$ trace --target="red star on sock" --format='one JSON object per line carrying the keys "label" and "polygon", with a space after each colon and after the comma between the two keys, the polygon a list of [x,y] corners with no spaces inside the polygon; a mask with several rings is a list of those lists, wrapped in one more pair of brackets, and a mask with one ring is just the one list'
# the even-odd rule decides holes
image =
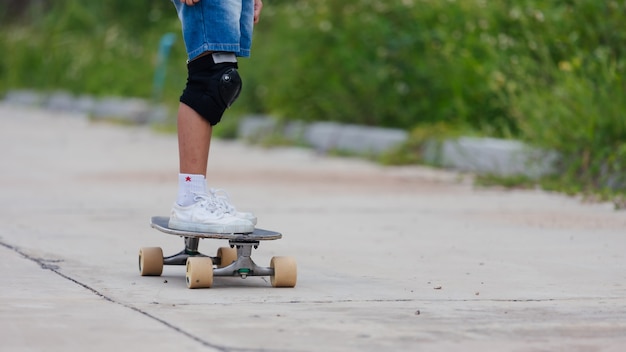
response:
{"label": "red star on sock", "polygon": [[191,177],[189,176],[187,176],[185,180],[187,182],[191,182]]}

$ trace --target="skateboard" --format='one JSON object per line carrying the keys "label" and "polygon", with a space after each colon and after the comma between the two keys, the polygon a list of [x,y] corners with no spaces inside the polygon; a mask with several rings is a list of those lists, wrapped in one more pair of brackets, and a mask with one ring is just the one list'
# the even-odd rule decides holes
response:
{"label": "skateboard", "polygon": [[[271,259],[269,267],[258,266],[251,258],[252,249],[257,249],[261,241],[270,240],[276,240],[282,238],[281,233],[256,228],[252,233],[236,233],[228,234],[187,231],[168,228],[169,217],[155,216],[151,218],[151,227],[167,234],[176,235],[184,238],[185,248],[181,252],[164,258],[161,247],[144,247],[139,250],[139,269],[141,276],[161,276],[164,265],[186,265],[186,283],[188,288],[210,288],[213,283],[213,278],[218,276],[237,277],[245,278],[249,276],[269,276],[272,287],[295,287],[297,279],[297,266],[294,258],[286,256],[276,256]],[[229,247],[219,247],[216,257],[211,257],[198,252],[199,241],[202,239],[220,239],[229,241]]]}

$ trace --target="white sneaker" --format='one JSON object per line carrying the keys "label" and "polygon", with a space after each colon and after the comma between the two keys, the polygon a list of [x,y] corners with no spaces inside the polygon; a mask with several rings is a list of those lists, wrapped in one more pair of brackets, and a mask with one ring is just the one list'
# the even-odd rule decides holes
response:
{"label": "white sneaker", "polygon": [[254,224],[247,220],[239,218],[225,211],[224,206],[217,198],[206,194],[196,194],[194,200],[197,202],[188,206],[181,206],[175,203],[172,209],[168,226],[173,229],[201,232],[214,233],[248,233],[254,231]]}
{"label": "white sneaker", "polygon": [[228,213],[238,218],[250,221],[253,225],[257,225],[257,217],[253,213],[249,212],[243,212],[237,211],[235,207],[231,204],[227,192],[221,189],[209,189],[209,194],[215,198],[219,206],[221,206],[224,212]]}

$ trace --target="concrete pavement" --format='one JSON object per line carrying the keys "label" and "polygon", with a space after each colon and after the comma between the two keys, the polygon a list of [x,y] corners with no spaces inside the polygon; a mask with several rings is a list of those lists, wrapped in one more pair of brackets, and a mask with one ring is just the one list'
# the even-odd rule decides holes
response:
{"label": "concrete pavement", "polygon": [[[259,218],[258,226],[283,232],[283,240],[264,242],[252,256],[260,265],[267,265],[272,255],[293,255],[298,260],[298,286],[292,289],[273,289],[266,278],[216,278],[212,289],[190,290],[184,286],[184,267],[166,267],[162,277],[140,277],[137,268],[137,250],[144,246],[162,246],[166,255],[182,250],[182,239],[149,229],[149,216],[167,214],[176,192],[177,166],[176,136],[156,133],[145,127],[124,127],[90,122],[83,116],[0,105],[0,272],[0,346],[2,351],[109,351],[113,350],[190,351],[553,351],[621,351],[626,345],[626,212],[615,212],[609,204],[584,204],[577,199],[539,191],[510,191],[476,188],[457,174],[420,167],[381,167],[362,160],[322,157],[311,151],[288,148],[266,150],[237,142],[215,141],[211,151],[209,183],[228,190],[239,208],[253,210]],[[204,240],[200,249],[211,254],[224,242]]]}

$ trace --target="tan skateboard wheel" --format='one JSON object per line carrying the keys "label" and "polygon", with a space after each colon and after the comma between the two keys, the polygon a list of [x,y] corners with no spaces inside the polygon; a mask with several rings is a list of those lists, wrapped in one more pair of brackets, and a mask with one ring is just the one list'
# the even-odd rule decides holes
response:
{"label": "tan skateboard wheel", "polygon": [[228,266],[232,263],[237,260],[237,251],[235,248],[225,247],[219,247],[217,253],[217,257],[220,258],[220,265],[218,265],[219,268]]}
{"label": "tan skateboard wheel", "polygon": [[270,267],[274,269],[274,275],[269,278],[273,287],[295,287],[297,280],[297,266],[295,258],[286,256],[276,256],[271,259],[270,263]]}
{"label": "tan skateboard wheel", "polygon": [[187,287],[191,289],[198,288],[211,288],[213,281],[213,260],[209,257],[189,257],[186,262],[186,279]]}
{"label": "tan skateboard wheel", "polygon": [[163,266],[163,253],[161,247],[145,247],[140,249],[139,254],[139,269],[141,276],[159,276],[162,274]]}

